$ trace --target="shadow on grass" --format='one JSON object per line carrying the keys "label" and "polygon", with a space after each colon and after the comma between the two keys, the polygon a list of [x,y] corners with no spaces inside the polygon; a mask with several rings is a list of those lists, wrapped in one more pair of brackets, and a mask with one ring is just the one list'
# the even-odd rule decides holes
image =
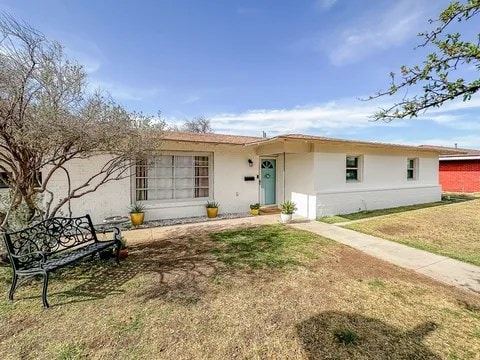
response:
{"label": "shadow on grass", "polygon": [[331,311],[327,311],[308,319],[297,325],[297,332],[303,347],[307,354],[309,359],[348,359],[352,358],[373,359],[440,359],[441,357],[433,352],[423,344],[423,339],[429,334],[435,331],[437,325],[433,323],[423,323],[406,332],[379,320],[355,314]]}
{"label": "shadow on grass", "polygon": [[[48,294],[52,307],[62,305],[96,300],[129,292],[145,301],[152,299],[160,299],[188,305],[195,303],[202,297],[203,291],[200,282],[209,275],[217,271],[217,262],[212,253],[212,242],[207,233],[212,230],[212,226],[200,226],[193,229],[174,229],[163,238],[158,241],[137,244],[130,246],[129,257],[117,266],[113,259],[105,260],[92,260],[88,258],[81,262],[52,273],[49,283],[51,290]],[[21,287],[15,297],[16,301],[23,299],[40,298],[41,288],[41,281],[34,281],[27,281],[38,289],[38,296],[22,296]],[[147,275],[147,281],[139,286],[134,283],[129,284],[130,280],[143,275]],[[52,288],[66,288],[57,292]],[[28,292],[37,293],[37,289]]]}
{"label": "shadow on grass", "polygon": [[[129,258],[117,267],[113,260],[86,260],[71,267],[54,272],[49,283],[51,289],[49,295],[51,306],[55,306],[96,300],[128,293],[145,301],[154,299],[173,302],[187,306],[196,304],[204,296],[208,283],[207,278],[212,275],[230,271],[231,268],[266,269],[276,269],[301,264],[304,259],[314,256],[305,249],[305,245],[313,241],[329,241],[307,232],[292,229],[282,225],[250,227],[234,230],[225,230],[220,226],[208,224],[192,227],[179,227],[166,230],[158,240],[130,245]],[[21,290],[15,300],[22,300]],[[40,289],[38,288],[38,295],[30,298],[40,298]],[[37,281],[35,287],[41,287],[41,281]],[[37,294],[37,289],[28,292]]]}

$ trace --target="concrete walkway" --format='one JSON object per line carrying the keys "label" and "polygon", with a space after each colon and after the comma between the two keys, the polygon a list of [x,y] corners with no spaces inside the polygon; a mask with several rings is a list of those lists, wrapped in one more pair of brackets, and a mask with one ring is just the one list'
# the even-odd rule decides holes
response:
{"label": "concrete walkway", "polygon": [[373,236],[360,233],[355,231],[324,223],[314,221],[303,223],[292,223],[291,226],[298,229],[305,230],[318,234],[354,248],[373,256],[404,268],[410,269],[447,284],[455,286],[463,289],[480,293],[480,267],[428,252]]}

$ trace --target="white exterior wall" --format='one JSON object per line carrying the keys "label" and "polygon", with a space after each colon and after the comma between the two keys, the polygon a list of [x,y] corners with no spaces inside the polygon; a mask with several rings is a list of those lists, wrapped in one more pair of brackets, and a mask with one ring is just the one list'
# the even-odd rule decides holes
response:
{"label": "white exterior wall", "polygon": [[287,200],[291,200],[295,202],[297,206],[296,214],[312,219],[316,219],[316,196],[314,188],[314,153],[308,153],[304,154],[286,154],[285,159],[286,166],[285,177],[285,196]]}
{"label": "white exterior wall", "polygon": [[[381,149],[353,146],[316,146],[314,160],[314,188],[317,198],[317,217],[338,214],[350,213],[359,211],[393,207],[438,201],[441,197],[441,188],[438,181],[438,158],[437,154],[412,150],[408,152],[402,150],[388,149]],[[347,182],[345,178],[346,167],[345,160],[346,155],[361,156],[361,180],[357,182]],[[407,166],[407,158],[418,158],[417,180],[407,180],[406,174]]]}
{"label": "white exterior wall", "polygon": [[[258,202],[258,181],[256,177],[259,164],[258,158],[253,151],[241,146],[193,144],[169,143],[165,142],[162,147],[165,152],[185,151],[191,153],[203,152],[211,154],[211,173],[212,177],[209,201],[216,201],[220,203],[219,213],[236,213],[249,211],[249,205]],[[78,216],[90,214],[94,223],[101,223],[104,218],[116,215],[127,215],[133,201],[133,177],[109,183],[104,185],[95,192],[71,201],[73,216]],[[206,199],[195,200],[141,201],[145,206],[145,220],[151,220],[199,216],[206,215],[205,207]],[[97,156],[87,160],[77,160],[70,162],[69,167],[73,186],[80,184],[93,174],[108,161],[109,156]],[[67,193],[67,182],[64,171],[57,171],[55,177],[50,180],[49,190],[53,191],[57,199]],[[244,176],[255,176],[255,181],[244,181]],[[253,167],[248,167],[248,158],[254,161]]]}
{"label": "white exterior wall", "polygon": [[[213,145],[198,143],[164,142],[162,146],[163,152],[209,153],[212,157],[210,199],[220,203],[219,213],[240,213],[249,211],[249,205],[258,202],[260,189],[257,176],[260,172],[260,155],[277,159],[277,206],[286,200],[297,202],[298,214],[312,219],[323,216],[437,201],[442,197],[438,179],[438,155],[430,152],[411,150],[411,151],[343,144],[329,145],[313,145],[307,142],[266,145],[259,148],[230,145]],[[73,216],[91,215],[94,223],[101,223],[104,218],[116,215],[127,215],[133,196],[132,177],[104,185],[95,192],[72,201]],[[199,216],[205,215],[205,199],[195,200],[144,201],[146,208],[146,220]],[[89,159],[72,161],[68,164],[73,187],[82,183],[100,169],[110,158],[106,155],[100,155]],[[347,183],[345,177],[345,155],[362,156],[361,181]],[[49,190],[54,192],[57,200],[67,193],[67,180],[64,172],[58,171],[50,181]],[[406,174],[407,158],[418,158],[418,179],[407,181]],[[244,181],[244,176],[254,176],[254,181]],[[283,171],[283,151],[285,151],[285,175]],[[248,159],[254,160],[253,167],[248,167]]]}
{"label": "white exterior wall", "polygon": [[[124,215],[128,214],[130,203],[130,177],[124,179],[110,182],[102,186],[96,191],[76,199],[71,199],[72,216],[83,216],[86,214],[90,214],[94,223],[101,223],[105,217],[116,215]],[[66,167],[69,170],[72,186],[74,188],[81,185],[93,175],[97,173],[101,168],[111,157],[107,155],[99,155],[88,159],[79,159],[71,160]],[[54,200],[53,205],[66,195],[68,190],[68,182],[65,172],[61,170],[57,170],[49,182],[48,190],[54,192],[56,201]],[[68,216],[67,208],[64,206],[61,213],[57,216],[65,215]],[[93,182],[91,186],[96,185]]]}

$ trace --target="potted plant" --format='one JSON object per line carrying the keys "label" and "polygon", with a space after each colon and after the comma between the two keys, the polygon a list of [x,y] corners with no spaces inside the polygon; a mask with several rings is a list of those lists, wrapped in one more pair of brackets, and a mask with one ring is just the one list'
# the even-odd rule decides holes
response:
{"label": "potted plant", "polygon": [[281,222],[284,223],[288,223],[292,220],[292,216],[297,209],[296,204],[296,203],[290,200],[285,202],[281,205]]}
{"label": "potted plant", "polygon": [[208,218],[216,218],[218,214],[219,203],[214,201],[210,202],[208,201],[206,205],[207,214]]}
{"label": "potted plant", "polygon": [[128,249],[126,237],[122,236],[120,241],[119,258],[121,259],[125,259],[128,255]]}
{"label": "potted plant", "polygon": [[131,206],[130,212],[130,216],[131,222],[133,226],[138,226],[143,224],[144,220],[144,212],[145,208],[144,204],[136,203]]}
{"label": "potted plant", "polygon": [[259,215],[260,203],[254,203],[256,204],[251,204],[250,207],[252,216],[253,215]]}

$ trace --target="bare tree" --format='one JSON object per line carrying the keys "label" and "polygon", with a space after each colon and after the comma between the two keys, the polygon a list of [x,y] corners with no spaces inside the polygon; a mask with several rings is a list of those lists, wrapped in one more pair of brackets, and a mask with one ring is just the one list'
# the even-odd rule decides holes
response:
{"label": "bare tree", "polygon": [[203,116],[199,116],[190,120],[186,120],[182,127],[182,131],[200,133],[214,133],[213,129],[211,125],[210,119],[208,119]]}
{"label": "bare tree", "polygon": [[[26,206],[28,220],[53,217],[63,208],[68,208],[71,214],[70,201],[95,191],[107,183],[130,176],[130,169],[137,159],[144,157],[158,146],[162,132],[162,124],[155,126],[152,121],[153,117],[129,113],[119,105],[107,94],[100,93],[90,94],[86,91],[86,74],[82,66],[65,58],[62,45],[48,39],[41,33],[25,23],[19,22],[7,14],[0,14],[0,167],[10,188],[10,201],[0,215],[2,219],[1,228],[6,228],[10,214],[21,206]],[[72,186],[69,165],[73,160],[91,158],[101,154],[109,154],[108,160],[100,170],[81,184]],[[50,179],[59,172],[63,172],[67,180],[68,192],[60,198],[49,189]]]}

